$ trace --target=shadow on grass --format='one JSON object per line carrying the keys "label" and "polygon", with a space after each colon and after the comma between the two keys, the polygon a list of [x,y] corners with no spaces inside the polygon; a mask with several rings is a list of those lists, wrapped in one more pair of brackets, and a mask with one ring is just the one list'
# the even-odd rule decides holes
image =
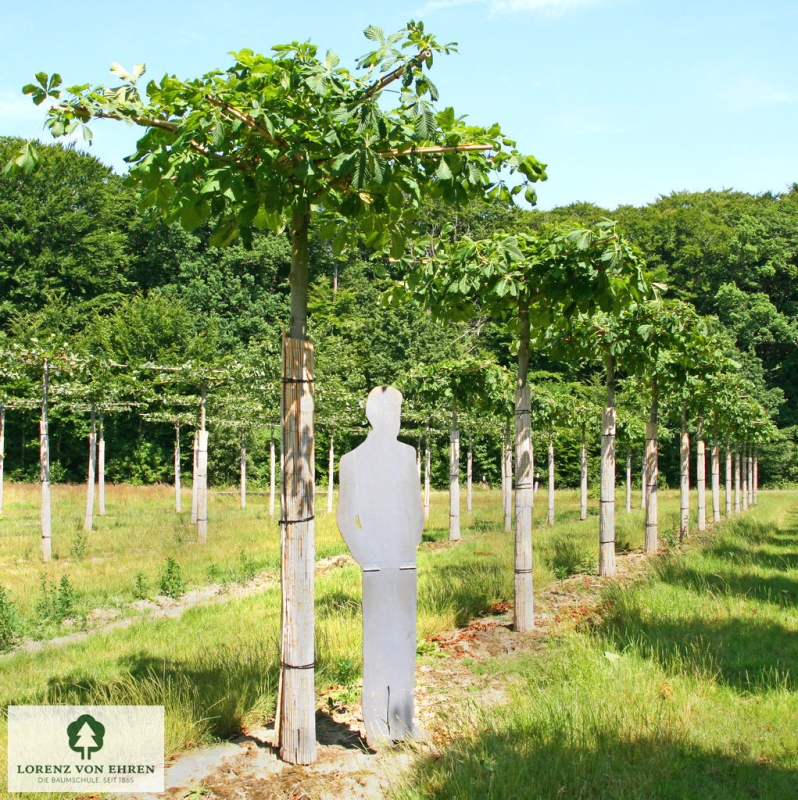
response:
{"label": "shadow on grass", "polygon": [[[613,648],[627,648],[655,661],[671,673],[698,674],[742,691],[758,692],[777,687],[798,690],[798,633],[773,616],[775,608],[794,612],[798,598],[798,579],[785,574],[782,557],[759,549],[779,544],[790,548],[798,542],[795,530],[777,531],[773,526],[746,520],[733,525],[727,533],[714,541],[703,552],[661,559],[653,571],[654,582],[626,590],[610,590],[608,596],[613,606],[602,632]],[[687,589],[691,595],[674,602],[672,593],[659,591],[657,584]],[[719,608],[717,600],[724,597],[747,601]],[[781,569],[764,575],[755,573],[756,568]]]}
{"label": "shadow on grass", "polygon": [[543,737],[540,731],[523,727],[468,736],[466,741],[436,756],[419,762],[408,783],[415,788],[399,794],[404,798],[476,800],[537,800],[569,798],[612,800],[636,800],[640,798],[656,798],[660,800],[782,800],[795,796],[798,772],[702,749],[695,745],[659,736],[631,740],[603,732],[592,734],[589,742],[582,742],[574,731],[558,731]]}
{"label": "shadow on grass", "polygon": [[626,607],[613,613],[607,621],[604,633],[613,649],[620,650],[627,648],[655,661],[672,674],[691,674],[714,679],[725,685],[748,692],[766,691],[777,687],[798,690],[798,635],[773,622],[759,619],[730,618],[713,621],[698,619],[652,617],[639,609]]}
{"label": "shadow on grass", "polygon": [[798,581],[780,574],[764,576],[731,565],[721,570],[716,569],[712,572],[704,571],[690,566],[682,561],[666,559],[656,568],[656,575],[662,582],[672,585],[685,587],[700,594],[734,595],[775,604],[781,607],[794,606],[798,597]]}

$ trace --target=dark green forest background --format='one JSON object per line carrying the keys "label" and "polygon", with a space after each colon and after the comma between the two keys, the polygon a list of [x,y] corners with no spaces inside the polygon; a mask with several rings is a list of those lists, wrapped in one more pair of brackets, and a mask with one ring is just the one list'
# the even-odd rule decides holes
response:
{"label": "dark green forest background", "polygon": [[[122,178],[90,156],[56,145],[41,148],[41,167],[31,175],[0,175],[0,344],[56,334],[77,349],[101,351],[120,363],[178,364],[199,354],[208,359],[227,356],[250,363],[278,364],[280,333],[288,320],[288,235],[256,234],[251,252],[237,244],[222,250],[209,247],[210,231],[202,227],[192,233],[145,220],[136,210],[136,196]],[[781,431],[761,455],[762,481],[775,486],[798,482],[798,384],[798,184],[781,194],[751,195],[735,191],[674,192],[645,207],[622,206],[611,212],[585,202],[541,213],[482,203],[459,209],[427,207],[425,224],[433,231],[450,221],[460,233],[477,237],[497,229],[519,232],[551,222],[582,227],[609,216],[641,250],[655,279],[668,285],[668,294],[693,303],[701,314],[716,316],[737,345],[740,368],[758,386]],[[437,324],[418,308],[381,306],[380,295],[395,280],[390,264],[373,261],[365,248],[345,257],[334,256],[327,242],[311,241],[311,335],[316,344],[318,407],[317,478],[324,483],[331,414],[324,400],[325,385],[363,399],[372,386],[391,383],[469,351],[514,368],[507,334],[486,321],[468,327]],[[174,429],[169,423],[147,422],[135,411],[106,417],[108,479],[144,483],[171,481]],[[55,397],[50,426],[54,480],[85,481],[88,419],[71,411]],[[35,410],[9,410],[6,429],[6,475],[13,480],[38,479],[38,416]],[[500,423],[487,429],[477,413],[470,424],[467,413],[462,421],[464,441],[473,427],[475,476],[496,483],[499,477]],[[239,433],[215,425],[210,417],[210,480],[219,487],[237,480]],[[530,368],[534,374],[595,385],[597,401],[602,394],[594,367],[577,360],[566,363],[535,354]],[[275,401],[273,412],[247,435],[251,481],[268,480],[268,442],[280,410]],[[557,436],[557,475],[560,486],[578,483],[577,433],[563,430]],[[448,479],[448,434],[443,427],[433,435],[433,483],[444,485]],[[342,454],[363,436],[362,410],[354,405],[349,426],[338,421],[335,449]],[[662,437],[662,479],[674,486],[678,479],[677,437],[669,437],[667,427]],[[0,164],[8,161],[22,143],[18,140],[0,137]],[[597,468],[599,418],[590,433],[592,472]],[[190,468],[191,429],[182,438],[186,469]],[[406,430],[406,440],[418,447],[422,430]],[[538,433],[534,444],[543,455],[545,439]],[[635,475],[639,472],[640,453],[634,452]]]}

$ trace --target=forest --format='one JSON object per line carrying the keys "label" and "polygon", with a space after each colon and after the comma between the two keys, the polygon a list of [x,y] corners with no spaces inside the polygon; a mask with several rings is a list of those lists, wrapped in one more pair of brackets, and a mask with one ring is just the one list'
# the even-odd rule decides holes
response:
{"label": "forest", "polygon": [[[0,348],[46,342],[127,367],[116,369],[116,405],[105,417],[108,480],[144,484],[173,481],[174,422],[182,420],[183,468],[190,469],[191,439],[204,374],[226,374],[208,388],[209,482],[220,487],[237,481],[241,441],[246,440],[250,479],[255,487],[269,483],[269,449],[279,417],[280,334],[289,320],[290,241],[287,232],[255,231],[251,243],[216,247],[207,223],[189,233],[137,211],[135,189],[89,154],[57,144],[42,147],[38,170],[0,175]],[[453,205],[429,200],[423,208],[422,229],[430,236],[486,238],[498,231],[516,235],[548,228],[588,228],[611,219],[642,256],[649,280],[662,288],[664,296],[687,302],[711,324],[715,336],[776,424],[778,433],[761,448],[761,481],[773,487],[798,482],[798,388],[792,379],[798,338],[798,184],[781,194],[751,195],[734,191],[674,192],[645,207],[622,206],[611,211],[583,202],[549,211],[525,210],[498,199]],[[411,304],[386,301],[401,275],[401,266],[371,252],[365,241],[339,256],[333,244],[310,232],[309,330],[316,343],[317,395],[317,478],[326,482],[329,439],[335,429],[337,452],[345,452],[366,434],[362,405],[370,387],[397,384],[408,400],[402,437],[419,448],[429,426],[433,486],[448,482],[448,410],[456,382],[467,395],[463,374],[507,376],[513,361],[508,330],[487,315],[441,323]],[[591,474],[598,473],[603,366],[582,353],[542,346],[530,352],[530,381],[541,397],[569,396],[598,409],[585,433]],[[84,389],[54,373],[50,422],[52,481],[84,482],[89,418]],[[6,376],[5,475],[12,481],[38,480],[38,377],[11,384]],[[460,416],[461,436],[471,440],[475,481],[500,482],[503,420],[465,402]],[[673,406],[661,417],[661,481],[674,487],[679,481],[679,409]],[[566,487],[580,484],[580,439],[573,425],[558,424],[557,485]],[[618,421],[644,420],[646,412],[637,384],[619,373]],[[131,378],[130,371],[147,364],[175,368],[192,363],[195,372],[167,385],[162,371]],[[23,146],[20,139],[0,138],[0,162],[5,163]],[[533,421],[533,443],[544,452],[547,430]],[[535,469],[545,481],[548,467],[542,458]],[[247,370],[244,382],[234,380],[235,368]]]}

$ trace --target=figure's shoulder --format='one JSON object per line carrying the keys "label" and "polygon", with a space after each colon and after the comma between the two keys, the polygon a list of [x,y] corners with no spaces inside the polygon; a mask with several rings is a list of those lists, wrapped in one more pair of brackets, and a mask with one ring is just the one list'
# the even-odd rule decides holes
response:
{"label": "figure's shoulder", "polygon": [[402,442],[398,442],[399,447],[399,451],[403,457],[415,459],[416,453],[415,448],[411,445]]}
{"label": "figure's shoulder", "polygon": [[357,447],[341,456],[340,461],[340,465],[348,464],[356,460],[356,453]]}

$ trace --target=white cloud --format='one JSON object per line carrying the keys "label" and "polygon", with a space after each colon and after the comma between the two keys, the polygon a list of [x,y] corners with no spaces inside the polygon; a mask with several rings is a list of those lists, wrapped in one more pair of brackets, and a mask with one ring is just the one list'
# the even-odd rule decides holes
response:
{"label": "white cloud", "polygon": [[419,12],[420,16],[439,9],[478,3],[489,6],[491,13],[496,14],[509,14],[518,12],[533,11],[543,12],[555,16],[560,16],[577,9],[595,5],[606,0],[432,0]]}
{"label": "white cloud", "polygon": [[720,88],[717,93],[717,100],[724,109],[736,112],[744,112],[767,106],[780,105],[790,105],[798,103],[798,96],[794,93],[756,78],[746,76],[734,83]]}

